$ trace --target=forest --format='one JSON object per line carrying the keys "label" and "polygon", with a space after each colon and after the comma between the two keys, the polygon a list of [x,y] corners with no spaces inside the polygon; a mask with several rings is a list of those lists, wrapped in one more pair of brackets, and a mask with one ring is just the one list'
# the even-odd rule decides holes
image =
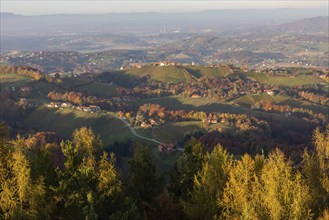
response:
{"label": "forest", "polygon": [[157,170],[149,147],[140,143],[132,143],[132,157],[127,161],[126,168],[117,162],[115,149],[104,148],[98,136],[90,128],[84,127],[75,130],[70,140],[62,140],[48,132],[40,132],[26,138],[19,136],[13,139],[9,139],[5,124],[1,124],[0,161],[0,219],[7,219],[329,219],[329,127],[324,130],[316,129],[313,133],[313,146],[305,149],[299,162],[293,161],[278,149],[256,155],[246,154],[240,157],[233,156],[219,144],[211,150],[197,138],[191,137],[185,144],[183,152],[171,170],[163,174]]}

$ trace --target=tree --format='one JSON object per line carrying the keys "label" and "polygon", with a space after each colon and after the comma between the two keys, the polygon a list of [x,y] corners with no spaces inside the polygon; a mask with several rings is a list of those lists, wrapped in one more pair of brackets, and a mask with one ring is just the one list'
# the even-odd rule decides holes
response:
{"label": "tree", "polygon": [[100,149],[101,143],[99,137],[96,137],[96,136],[90,128],[84,127],[79,128],[81,129],[76,129],[73,133],[73,138],[74,150],[80,154],[86,155],[89,159],[96,159],[91,157],[99,156],[100,154]]}
{"label": "tree", "polygon": [[311,206],[316,218],[320,215],[325,208],[328,209],[329,207],[329,193],[328,188],[329,180],[329,176],[328,172],[329,168],[328,162],[329,158],[329,126],[326,131],[322,133],[317,129],[314,132],[313,137],[315,148],[315,153],[304,152],[302,164],[303,165],[302,174],[310,190],[311,201]]}
{"label": "tree", "polygon": [[202,168],[202,164],[205,151],[205,147],[201,143],[201,142],[193,138],[185,144],[184,149],[184,153],[179,158],[176,162],[170,175],[171,181],[170,186],[170,190],[176,198],[180,198],[184,199],[188,197],[188,193],[193,189],[194,181],[194,175]]}
{"label": "tree", "polygon": [[72,218],[81,218],[96,219],[102,216],[108,216],[115,211],[110,207],[105,207],[105,204],[110,204],[114,194],[120,191],[121,187],[121,182],[118,174],[115,168],[115,159],[113,154],[110,158],[105,152],[97,163],[96,154],[99,150],[99,146],[94,134],[90,129],[82,128],[80,130],[76,130],[73,135],[73,143],[69,141],[66,142],[62,142],[61,147],[66,160],[64,164],[64,170],[56,169],[59,177],[59,186],[55,188],[58,209],[65,209],[61,213],[61,217]]}
{"label": "tree", "polygon": [[235,217],[241,219],[266,219],[266,214],[264,214],[264,208],[262,204],[262,187],[260,179],[261,170],[264,164],[265,160],[263,156],[256,156],[255,160],[247,154],[242,157],[242,159],[236,162],[234,166],[231,170],[229,176],[229,182],[228,180],[224,193],[222,200],[219,196],[218,202],[219,206],[223,207],[223,217],[228,218]]}
{"label": "tree", "polygon": [[279,150],[277,149],[271,153],[263,168],[261,176],[261,180],[263,184],[263,201],[270,218],[275,220],[284,219],[311,219],[310,208],[310,201],[309,190],[307,186],[301,178],[301,174],[299,172],[293,173],[291,163],[290,161],[286,161],[284,154]]}
{"label": "tree", "polygon": [[130,167],[130,171],[131,179],[130,179],[132,191],[136,196],[138,201],[151,201],[159,192],[161,188],[161,182],[160,178],[156,175],[156,169],[152,162],[152,160],[150,152],[147,148],[142,146],[138,146],[135,151],[133,159],[129,160]]}
{"label": "tree", "polygon": [[5,178],[2,178],[0,190],[0,213],[2,218],[19,219],[28,219],[45,218],[49,218],[51,209],[47,204],[45,198],[45,187],[42,176],[35,181],[32,181],[31,174],[31,166],[25,155],[22,150],[16,148],[10,155],[5,162],[7,164],[7,168],[6,173],[3,173]]}
{"label": "tree", "polygon": [[194,176],[193,188],[190,193],[190,198],[183,200],[182,204],[184,211],[189,219],[211,219],[215,216],[220,214],[221,211],[217,205],[217,199],[222,197],[225,186],[228,179],[229,174],[232,164],[232,157],[219,145],[214,148],[212,152],[205,155],[201,170],[197,172]]}

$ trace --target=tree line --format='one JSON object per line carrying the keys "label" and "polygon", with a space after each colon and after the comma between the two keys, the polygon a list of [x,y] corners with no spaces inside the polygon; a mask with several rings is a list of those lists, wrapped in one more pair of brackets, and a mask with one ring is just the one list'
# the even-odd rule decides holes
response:
{"label": "tree line", "polygon": [[0,123],[0,218],[7,219],[198,219],[327,219],[329,204],[329,128],[322,132],[318,129],[314,131],[314,150],[305,150],[300,163],[294,163],[278,149],[266,154],[234,156],[218,145],[210,151],[198,139],[192,138],[185,144],[185,150],[175,163],[169,174],[169,178],[157,171],[150,149],[140,144],[134,144],[134,153],[127,163],[129,171],[125,172],[117,165],[115,155],[101,147],[100,139],[91,129],[83,127],[74,131],[71,140],[64,140],[59,143],[48,140],[40,141],[35,137],[8,139],[4,125]]}

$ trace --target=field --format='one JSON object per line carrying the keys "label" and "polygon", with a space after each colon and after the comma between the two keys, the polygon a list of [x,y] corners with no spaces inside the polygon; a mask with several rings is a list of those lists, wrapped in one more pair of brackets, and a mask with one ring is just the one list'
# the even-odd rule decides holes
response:
{"label": "field", "polygon": [[282,86],[293,86],[309,84],[324,83],[324,81],[314,76],[306,75],[300,75],[298,76],[293,78],[285,77],[269,77],[269,84],[277,85]]}
{"label": "field", "polygon": [[26,97],[34,101],[39,103],[43,103],[48,102],[48,101],[46,97],[49,92],[57,90],[58,91],[62,91],[62,89],[52,84],[48,83],[44,81],[37,81],[27,76],[15,74],[0,74],[0,82],[1,89],[10,90],[13,86],[18,91],[20,87],[31,87],[31,93]]}
{"label": "field", "polygon": [[315,112],[326,114],[329,112],[328,108],[324,106],[318,105],[308,101],[303,100],[298,100],[294,98],[288,96],[284,96],[278,95],[271,96],[265,93],[261,94],[249,95],[246,95],[232,101],[233,103],[238,105],[241,106],[250,108],[253,105],[257,102],[263,100],[275,103],[281,105],[288,105],[292,107],[302,108],[311,110]]}
{"label": "field", "polygon": [[196,77],[199,78],[202,76],[217,77],[224,77],[233,72],[229,67],[210,67],[196,66],[193,66],[186,68],[186,70]]}
{"label": "field", "polygon": [[68,77],[66,78],[62,78],[62,85],[69,88],[75,88],[84,86],[92,83],[93,81],[89,79],[82,78],[76,77]]}
{"label": "field", "polygon": [[27,76],[15,74],[0,74],[0,83],[1,89],[11,89],[11,87],[20,87],[25,86],[29,83],[34,81],[32,78]]}
{"label": "field", "polygon": [[55,109],[49,108],[45,106],[41,106],[30,114],[23,122],[27,126],[31,128],[35,128],[39,130],[49,131],[53,131],[64,137],[69,138],[72,133],[75,129],[80,127],[87,126],[92,128],[94,132],[100,134],[105,146],[115,141],[122,141],[133,137],[129,130],[125,126],[120,120],[113,118],[106,114],[93,114],[85,112],[75,110],[71,109]]}
{"label": "field", "polygon": [[100,97],[105,98],[109,98],[109,97],[118,95],[116,92],[116,88],[118,88],[118,86],[113,83],[107,83],[96,82],[80,87],[79,89],[83,91],[87,92],[88,95]]}
{"label": "field", "polygon": [[295,77],[271,77],[264,73],[260,73],[252,72],[250,73],[244,73],[245,76],[252,78],[257,81],[261,83],[265,83],[274,85],[283,86],[293,86],[311,84],[321,83],[325,83],[325,81],[315,76],[309,75],[299,75]]}
{"label": "field", "polygon": [[195,110],[199,111],[216,112],[226,112],[237,113],[241,112],[240,110],[233,106],[226,103],[221,102],[208,99],[200,98],[183,97],[177,96],[169,96],[171,97],[154,98],[141,100],[140,104],[149,103],[158,104],[165,107],[170,110],[183,110],[190,111]]}
{"label": "field", "polygon": [[278,95],[274,96],[271,96],[266,93],[261,93],[263,94],[258,94],[246,95],[234,100],[233,99],[233,103],[250,108],[253,105],[257,102],[261,101],[263,100],[277,103],[284,102],[290,100],[291,100],[291,98],[287,96],[282,96]]}
{"label": "field", "polygon": [[103,81],[110,82],[112,80],[122,86],[124,85],[125,81],[129,83],[133,79],[139,79],[143,77],[152,79],[152,80],[164,82],[189,82],[192,80],[196,80],[202,76],[220,77],[224,77],[233,72],[229,67],[214,67],[192,66],[188,67],[176,66],[147,66],[140,68],[131,68],[124,70],[114,71],[107,75],[105,74],[101,74],[100,77]]}
{"label": "field", "polygon": [[165,82],[186,82],[190,81],[193,77],[192,75],[188,73],[185,69],[176,67],[177,66],[151,66],[149,67],[144,67],[139,69],[137,68],[128,69],[126,73],[135,76],[148,76],[148,75],[154,80]]}
{"label": "field", "polygon": [[183,140],[185,134],[189,132],[192,132],[196,130],[202,129],[202,123],[199,121],[187,121],[185,122],[169,122],[164,125],[160,126],[154,130],[154,137],[158,140],[167,143],[176,143]]}
{"label": "field", "polygon": [[[222,113],[241,114],[245,114],[250,116],[254,116],[260,119],[267,120],[277,119],[280,120],[288,120],[283,114],[277,113],[273,113],[256,110],[251,109],[247,107],[237,105],[233,102],[227,103],[205,99],[199,98],[200,99],[187,98],[183,98],[175,96],[170,97],[166,97],[153,99],[148,99],[142,100],[142,103],[151,103],[158,104],[165,107],[170,110],[180,110],[178,109],[189,111],[195,110],[193,111],[215,112]],[[293,117],[289,118],[290,123],[303,123],[305,122],[301,119]],[[316,107],[317,111],[327,111],[327,108],[321,108]]]}

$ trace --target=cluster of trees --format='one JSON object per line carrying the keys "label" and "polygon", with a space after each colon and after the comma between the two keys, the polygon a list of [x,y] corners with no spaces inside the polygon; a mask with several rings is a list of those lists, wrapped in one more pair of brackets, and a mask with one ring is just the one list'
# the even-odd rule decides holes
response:
{"label": "cluster of trees", "polygon": [[28,76],[34,79],[38,80],[44,78],[44,76],[41,72],[36,69],[30,67],[26,67],[8,66],[0,66],[0,73],[5,74],[16,74]]}
{"label": "cluster of trees", "polygon": [[205,152],[205,146],[194,140],[185,147],[184,155],[180,157],[175,166],[175,170],[172,174],[171,190],[183,209],[184,213],[188,219],[316,219],[322,216],[325,220],[328,216],[327,210],[329,205],[328,170],[329,129],[323,133],[316,130],[314,134],[315,152],[304,151],[302,163],[295,165],[278,149],[274,150],[266,157],[262,155],[253,156],[246,154],[239,159],[235,159],[220,146],[216,146],[212,152]]}
{"label": "cluster of trees", "polygon": [[104,99],[93,96],[89,96],[85,95],[81,92],[77,92],[73,91],[63,93],[54,91],[50,91],[47,96],[50,100],[57,101],[68,102],[77,105],[88,105],[86,104],[93,105],[97,105],[101,107],[101,109],[110,110],[114,110],[116,111],[124,109],[127,110],[131,109],[133,107],[127,102],[110,100],[108,99]]}
{"label": "cluster of trees", "polygon": [[170,173],[170,180],[166,185],[163,177],[158,175],[148,148],[141,146],[135,148],[133,157],[128,162],[129,168],[127,173],[122,173],[116,165],[115,156],[104,151],[98,138],[89,128],[80,128],[73,133],[72,140],[63,141],[59,144],[45,141],[37,141],[42,135],[26,139],[18,136],[15,140],[8,140],[4,125],[0,125],[0,217],[4,219],[84,219],[214,219],[315,219],[319,218],[326,219],[329,215],[326,211],[329,207],[329,163],[329,128],[322,134],[318,129],[314,133],[314,151],[305,151],[301,164],[293,164],[278,148],[266,156],[262,154],[254,156],[246,154],[240,158],[235,158],[219,145],[210,151],[198,140],[192,139],[186,143],[184,152],[178,159]]}
{"label": "cluster of trees", "polygon": [[43,141],[35,141],[35,137],[26,139],[19,137],[14,140],[8,140],[1,123],[0,162],[0,219],[7,219],[102,219],[106,218],[115,219],[146,219],[142,208],[147,208],[148,201],[156,195],[161,185],[161,179],[157,175],[148,150],[142,147],[135,151],[135,156],[130,161],[130,174],[126,181],[122,178],[115,164],[115,156],[102,150],[99,139],[89,128],[82,128],[74,132],[72,141],[62,141],[60,145]]}
{"label": "cluster of trees", "polygon": [[69,102],[73,104],[80,105],[87,103],[91,103],[94,104],[97,100],[97,98],[95,97],[85,96],[80,92],[74,92],[74,91],[62,93],[53,91],[48,93],[47,97],[52,100],[57,101],[62,101]]}
{"label": "cluster of trees", "polygon": [[50,83],[56,84],[58,85],[62,83],[61,79],[58,79],[42,73],[39,68],[34,68],[29,66],[25,67],[21,66],[0,66],[0,73],[3,74],[16,74],[21,75],[28,76],[36,80],[44,80]]}
{"label": "cluster of trees", "polygon": [[[201,111],[190,111],[188,112],[184,110],[168,110],[164,107],[158,104],[152,104],[148,103],[140,106],[137,113],[135,123],[139,124],[138,123],[148,119],[152,119],[158,122],[163,122],[164,120],[177,121],[185,121],[194,120],[203,121],[205,126],[211,123],[215,123],[220,122],[224,125],[230,127],[234,127],[240,130],[256,130],[264,127],[269,125],[264,120],[260,120],[254,117],[250,117],[244,114],[217,113],[216,112],[208,113]],[[128,115],[131,117],[131,114]]]}
{"label": "cluster of trees", "polygon": [[288,105],[278,105],[271,102],[269,101],[263,100],[258,102],[257,102],[251,107],[254,109],[261,109],[265,111],[275,111],[280,112],[293,114],[295,116],[304,119],[308,121],[313,121],[317,123],[321,122],[325,125],[328,121],[328,117],[325,115],[321,113],[317,113],[312,111],[312,110],[302,108],[292,107]]}
{"label": "cluster of trees", "polygon": [[216,100],[226,100],[230,99],[237,98],[242,94],[247,94],[256,93],[265,90],[273,90],[278,88],[271,85],[264,84],[260,84],[259,82],[252,81],[242,75],[236,74],[234,75],[222,78],[208,77],[205,76],[200,78],[197,82],[192,82],[187,85],[182,89],[185,91],[181,95],[190,96],[193,94],[198,94],[203,97]]}
{"label": "cluster of trees", "polygon": [[131,95],[145,98],[148,97],[157,97],[171,95],[175,95],[179,94],[185,96],[192,96],[193,94],[197,94],[203,97],[216,100],[223,100],[236,98],[240,96],[240,94],[247,94],[254,93],[265,90],[270,90],[279,89],[275,86],[264,84],[257,83],[237,74],[232,76],[223,78],[209,77],[205,76],[201,77],[198,81],[185,83],[181,82],[173,83],[161,83],[149,81],[144,85],[139,85],[135,87],[131,90]]}
{"label": "cluster of trees", "polygon": [[317,103],[322,105],[329,106],[329,98],[325,96],[319,95],[314,93],[303,91],[301,91],[297,94],[304,99]]}
{"label": "cluster of trees", "polygon": [[[196,81],[186,82],[175,82],[177,83],[169,82],[160,82],[148,79],[143,81],[142,83],[136,83],[136,79],[134,82],[135,84],[129,89],[122,90],[121,92],[125,92],[121,95],[126,95],[133,96],[141,98],[146,98],[161,97],[171,95],[182,95],[188,97],[197,94],[202,97],[217,100],[225,100],[229,99],[238,98],[242,94],[248,94],[255,93],[266,90],[276,90],[280,89],[276,86],[266,84],[262,84],[258,82],[252,81],[242,75],[236,74],[231,76],[221,78],[217,77],[213,77],[203,76]],[[122,86],[127,87],[127,85],[121,84]],[[115,78],[110,78],[115,81]]]}
{"label": "cluster of trees", "polygon": [[25,99],[17,99],[11,91],[7,90],[2,90],[0,93],[1,106],[0,109],[0,118],[4,121],[5,121],[13,127],[17,127],[15,128],[21,127],[21,122],[23,118],[27,116],[34,107],[35,106]]}

